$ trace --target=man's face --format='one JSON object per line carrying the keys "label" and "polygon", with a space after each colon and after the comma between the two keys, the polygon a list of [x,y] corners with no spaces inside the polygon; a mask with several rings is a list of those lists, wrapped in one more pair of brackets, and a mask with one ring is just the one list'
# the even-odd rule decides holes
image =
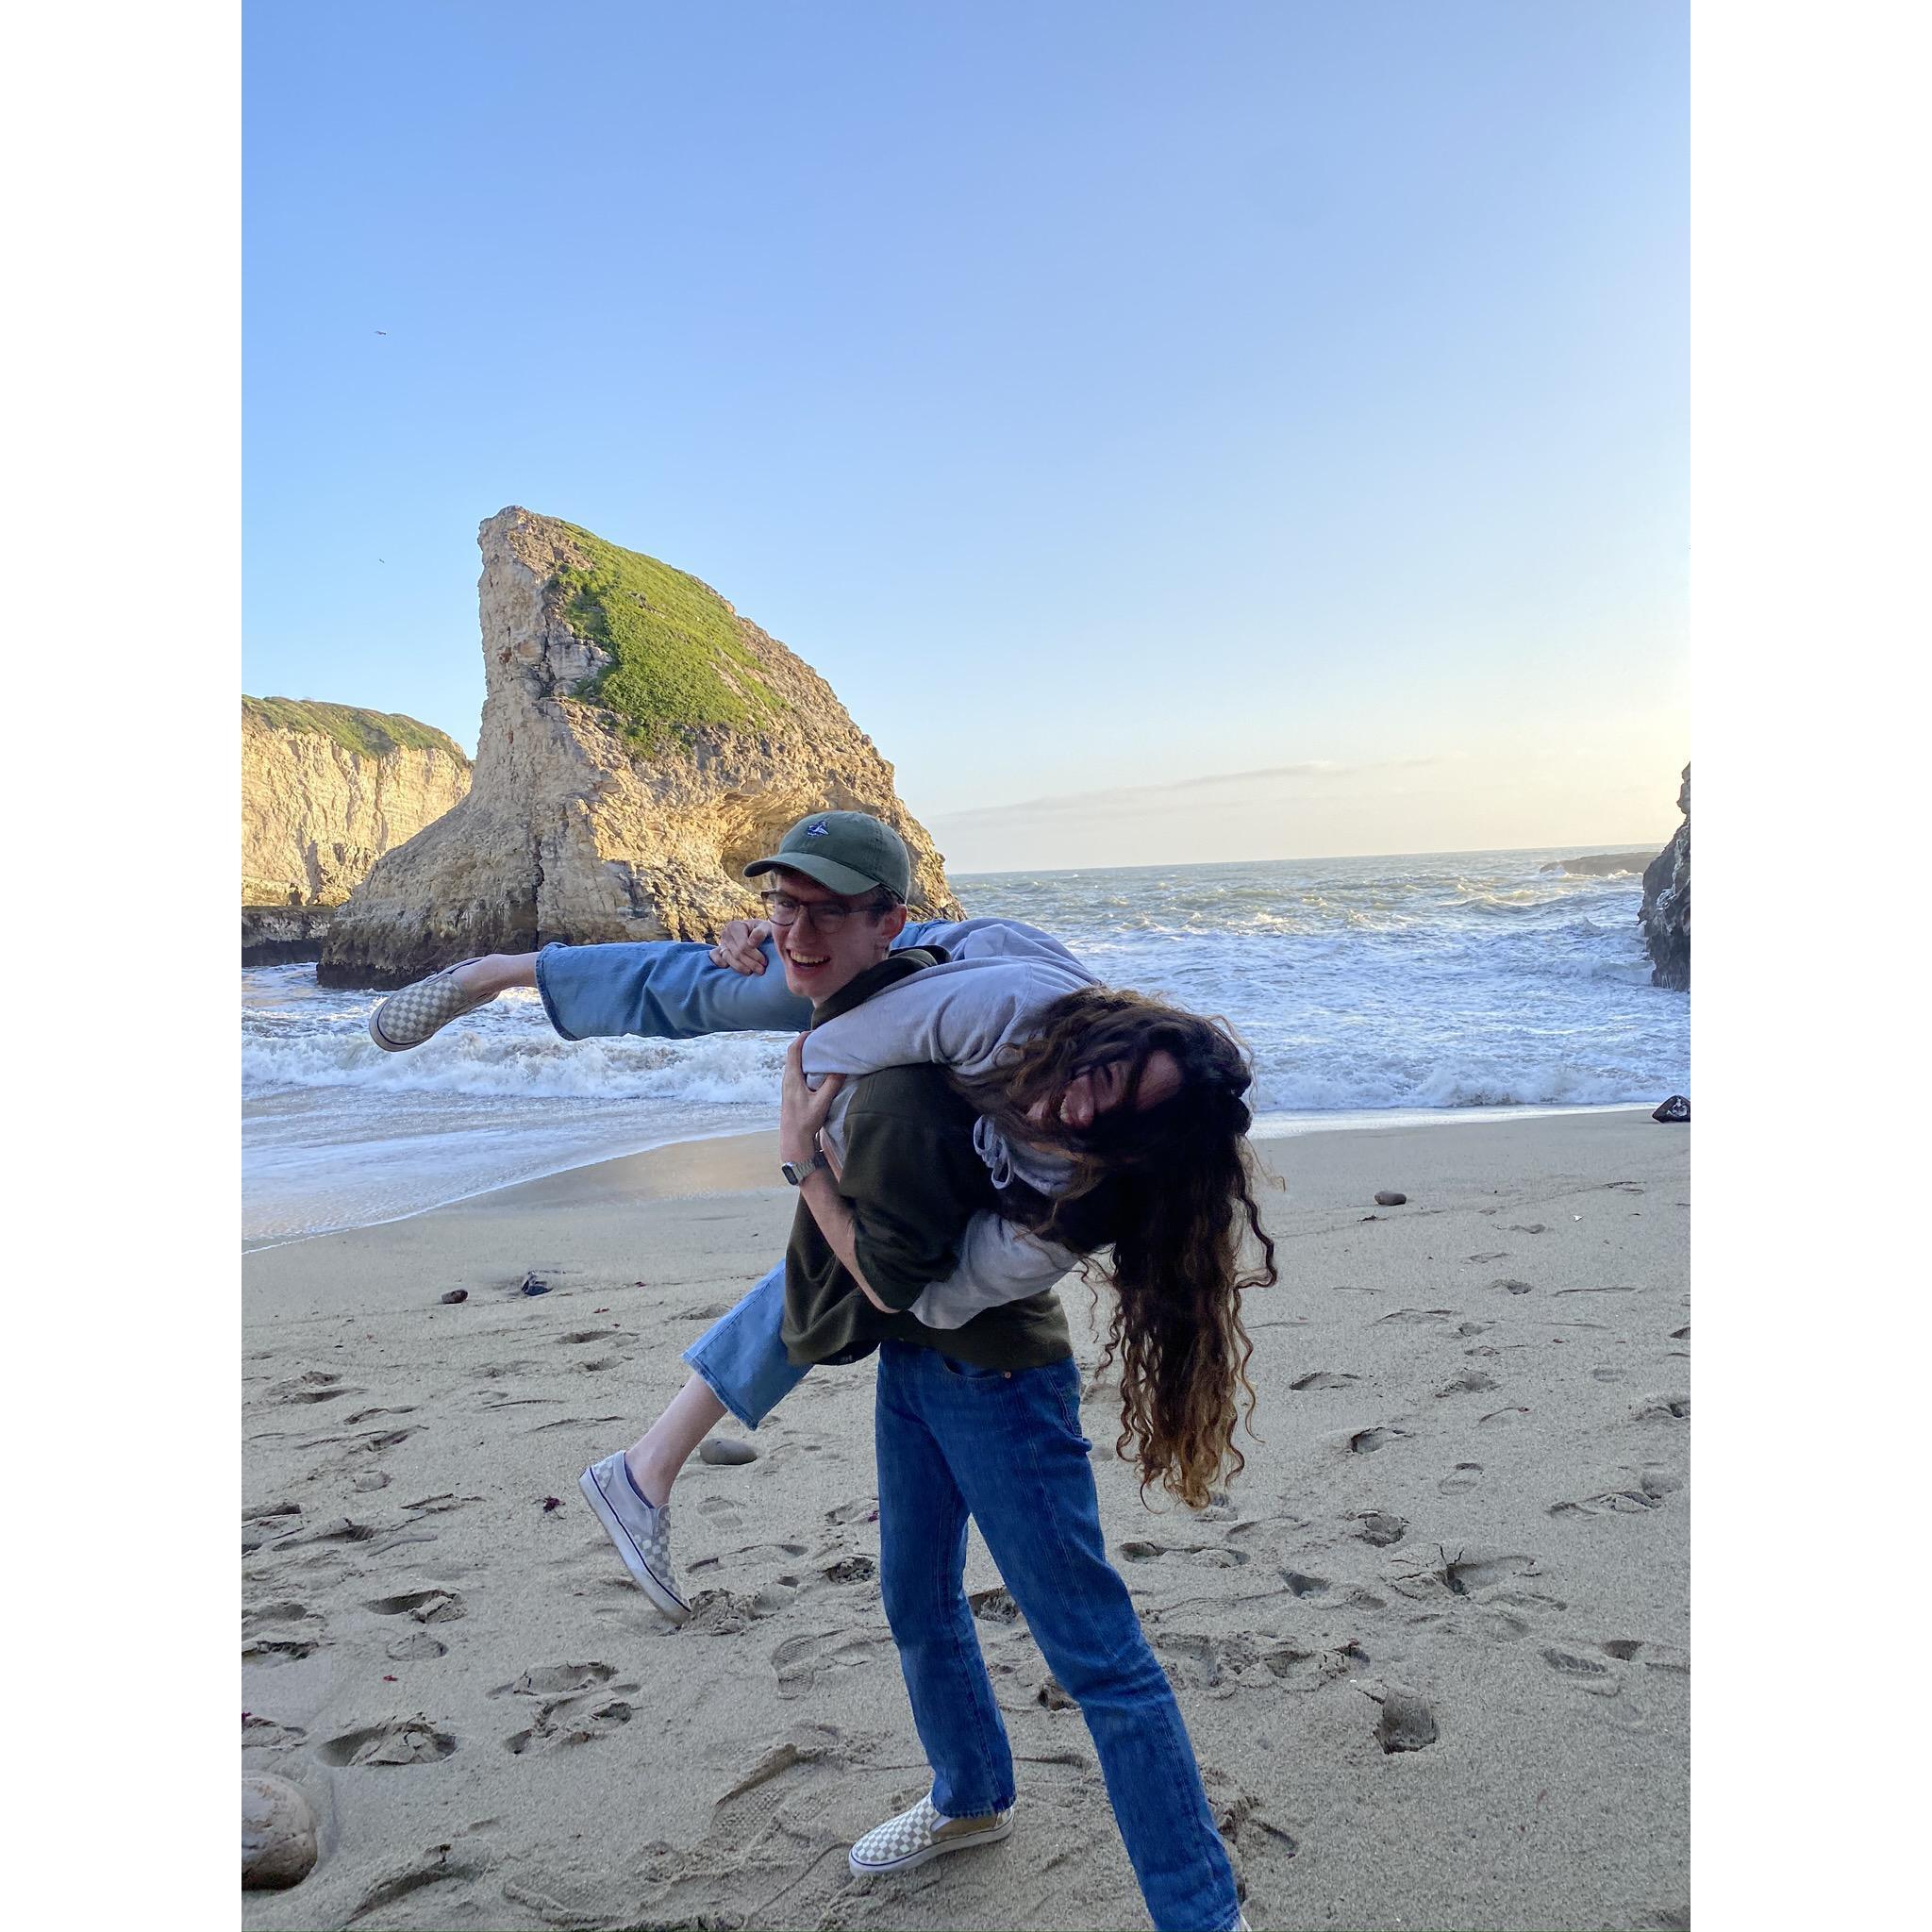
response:
{"label": "man's face", "polygon": [[[1070,1081],[1059,1097],[1058,1115],[1062,1125],[1079,1132],[1091,1128],[1096,1120],[1124,1104],[1129,1070],[1125,1061],[1108,1061],[1079,1073]],[[1135,1102],[1137,1110],[1143,1111],[1174,1096],[1180,1090],[1183,1076],[1178,1063],[1164,1048],[1147,1056]],[[1040,1126],[1047,1125],[1051,1100],[1044,1096],[1029,1108],[1027,1118]]]}
{"label": "man's face", "polygon": [[[788,989],[818,1005],[832,997],[860,973],[883,959],[906,920],[903,907],[875,918],[861,908],[874,894],[841,895],[801,874],[780,870],[761,880],[765,899],[778,898],[779,906],[766,905],[767,915],[773,917],[774,943],[784,967]],[[784,924],[776,915],[788,909],[788,901],[798,908],[794,923]]]}

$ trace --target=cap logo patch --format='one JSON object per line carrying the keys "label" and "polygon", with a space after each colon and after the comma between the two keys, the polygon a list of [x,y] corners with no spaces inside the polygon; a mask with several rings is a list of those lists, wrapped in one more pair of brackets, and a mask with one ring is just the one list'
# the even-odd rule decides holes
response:
{"label": "cap logo patch", "polygon": [[829,829],[828,823],[823,820],[808,827],[806,836],[815,838],[828,835]]}

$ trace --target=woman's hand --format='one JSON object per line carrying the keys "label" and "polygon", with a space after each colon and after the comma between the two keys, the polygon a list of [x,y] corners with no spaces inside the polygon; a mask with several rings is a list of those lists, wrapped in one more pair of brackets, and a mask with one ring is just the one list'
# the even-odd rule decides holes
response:
{"label": "woman's hand", "polygon": [[797,1036],[788,1050],[780,1101],[779,1145],[780,1159],[801,1165],[814,1154],[817,1135],[824,1124],[837,1093],[843,1084],[844,1075],[828,1074],[815,1092],[807,1086],[802,1056],[805,1035]]}
{"label": "woman's hand", "polygon": [[767,962],[762,947],[773,932],[770,923],[764,920],[735,919],[725,923],[710,954],[711,962],[748,976],[761,975],[766,970]]}

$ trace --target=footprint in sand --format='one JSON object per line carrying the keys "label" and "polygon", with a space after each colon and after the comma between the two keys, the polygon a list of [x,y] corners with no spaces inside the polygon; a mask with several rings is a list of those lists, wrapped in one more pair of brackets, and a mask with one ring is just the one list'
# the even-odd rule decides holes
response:
{"label": "footprint in sand", "polygon": [[625,1699],[614,1699],[586,1708],[575,1699],[559,1706],[544,1706],[532,1726],[505,1740],[507,1749],[519,1757],[534,1748],[560,1748],[589,1743],[608,1736],[629,1724],[635,1714],[633,1706]]}
{"label": "footprint in sand", "polygon": [[1368,1511],[1357,1519],[1360,1525],[1356,1534],[1374,1547],[1390,1547],[1401,1541],[1408,1526],[1407,1519],[1382,1511]]}
{"label": "footprint in sand", "polygon": [[275,1600],[244,1608],[243,1630],[251,1634],[270,1626],[283,1626],[292,1624],[321,1621],[319,1613],[296,1600]]}
{"label": "footprint in sand", "polygon": [[1286,1584],[1293,1595],[1301,1600],[1327,1594],[1332,1586],[1328,1579],[1284,1568],[1281,1574]]}
{"label": "footprint in sand", "polygon": [[448,1645],[424,1632],[416,1632],[394,1640],[387,1646],[386,1655],[389,1659],[399,1661],[418,1661],[433,1659],[447,1655]]}
{"label": "footprint in sand", "polygon": [[1011,1625],[1021,1621],[1021,1611],[1009,1591],[1003,1587],[994,1587],[969,1594],[968,1602],[974,1615],[978,1620],[997,1624]]}
{"label": "footprint in sand", "polygon": [[1637,1421],[1674,1420],[1689,1419],[1690,1409],[1690,1399],[1688,1393],[1666,1393],[1647,1397],[1632,1409],[1632,1419]]}
{"label": "footprint in sand", "polygon": [[719,1528],[727,1532],[734,1532],[742,1528],[743,1521],[730,1503],[721,1498],[703,1499],[697,1506],[698,1511]]}
{"label": "footprint in sand", "polygon": [[339,1374],[317,1371],[309,1371],[301,1375],[272,1386],[265,1393],[265,1400],[285,1404],[311,1404],[334,1400],[345,1395],[362,1394],[367,1391],[343,1385]]}
{"label": "footprint in sand", "polygon": [[1356,1384],[1359,1378],[1352,1374],[1321,1371],[1308,1374],[1290,1384],[1292,1391],[1299,1392],[1310,1391],[1342,1389]]}
{"label": "footprint in sand", "polygon": [[244,1644],[242,1653],[243,1661],[263,1664],[274,1664],[302,1659],[313,1655],[319,1646],[317,1641],[302,1639],[273,1638],[263,1636],[252,1638]]}
{"label": "footprint in sand", "polygon": [[1357,1455],[1374,1454],[1392,1441],[1407,1439],[1409,1432],[1392,1425],[1364,1429],[1352,1434],[1347,1441],[1347,1448],[1350,1453]]}
{"label": "footprint in sand", "polygon": [[1456,1557],[1444,1559],[1441,1571],[1444,1582],[1453,1594],[1466,1597],[1509,1579],[1536,1574],[1537,1559],[1534,1556],[1515,1553],[1469,1556],[1458,1550]]}
{"label": "footprint in sand", "polygon": [[1408,1599],[1420,1601],[1448,1597],[1469,1599],[1502,1583],[1536,1573],[1536,1557],[1521,1553],[1472,1552],[1459,1548],[1452,1555],[1438,1545],[1433,1561],[1417,1557],[1419,1565],[1389,1577],[1391,1587]]}
{"label": "footprint in sand", "polygon": [[822,1574],[830,1582],[842,1585],[870,1582],[877,1576],[877,1563],[873,1557],[863,1555],[854,1555],[837,1560],[825,1567]]}
{"label": "footprint in sand", "polygon": [[1658,1466],[1647,1466],[1637,1472],[1624,1471],[1608,1489],[1583,1499],[1557,1503],[1549,1507],[1548,1514],[1557,1517],[1569,1515],[1636,1514],[1654,1509],[1683,1487],[1682,1478],[1672,1471]]}
{"label": "footprint in sand", "polygon": [[242,1723],[242,1742],[243,1750],[258,1749],[278,1750],[293,1748],[305,1742],[308,1734],[302,1726],[289,1724],[244,1711]]}
{"label": "footprint in sand", "polygon": [[1612,1674],[1608,1665],[1596,1659],[1547,1645],[1541,1653],[1543,1661],[1561,1677],[1591,1694],[1607,1697],[1617,1695],[1622,1688],[1621,1683]]}
{"label": "footprint in sand", "polygon": [[564,1748],[591,1742],[613,1734],[630,1723],[636,1712],[628,1698],[641,1688],[635,1683],[610,1683],[616,1673],[611,1666],[599,1662],[535,1667],[491,1693],[541,1699],[539,1709],[529,1725],[503,1740],[512,1755],[523,1755],[533,1749]]}
{"label": "footprint in sand", "polygon": [[306,1534],[297,1534],[278,1539],[275,1545],[279,1550],[321,1544],[344,1544],[369,1542],[382,1533],[376,1526],[358,1523],[351,1519],[344,1518],[333,1520]]}
{"label": "footprint in sand", "polygon": [[1250,1632],[1156,1631],[1149,1633],[1156,1651],[1164,1654],[1163,1667],[1177,1688],[1206,1691],[1220,1698],[1243,1689],[1274,1690],[1276,1685],[1295,1692],[1312,1692],[1347,1675],[1370,1658],[1354,1641],[1327,1649],[1290,1643]]}
{"label": "footprint in sand", "polygon": [[1474,1490],[1481,1484],[1484,1472],[1481,1463],[1465,1462],[1457,1464],[1451,1474],[1439,1481],[1438,1488],[1440,1493],[1446,1495],[1463,1493]]}
{"label": "footprint in sand", "polygon": [[788,1699],[803,1695],[824,1677],[847,1669],[876,1669],[883,1652],[890,1651],[891,1641],[888,1632],[869,1627],[804,1634],[786,1639],[772,1651],[770,1660],[776,1674],[778,1697]]}
{"label": "footprint in sand", "polygon": [[456,1738],[439,1730],[421,1715],[407,1719],[391,1719],[380,1724],[344,1734],[319,1746],[319,1755],[331,1766],[402,1767],[435,1762],[450,1757],[458,1747]]}
{"label": "footprint in sand", "polygon": [[1512,1295],[1522,1295],[1534,1291],[1532,1284],[1520,1278],[1505,1277],[1496,1279],[1490,1284],[1491,1291],[1507,1292]]}
{"label": "footprint in sand", "polygon": [[438,1624],[460,1620],[468,1614],[460,1592],[433,1588],[366,1602],[364,1607],[378,1615],[406,1615],[422,1624]]}
{"label": "footprint in sand", "polygon": [[508,1683],[497,1687],[488,1694],[493,1696],[511,1695],[556,1697],[591,1690],[608,1684],[617,1675],[614,1667],[598,1661],[580,1663],[563,1663],[528,1669]]}
{"label": "footprint in sand", "polygon": [[[1169,1546],[1143,1540],[1130,1540],[1121,1542],[1119,1549],[1124,1560],[1135,1563],[1153,1561],[1171,1556],[1191,1559],[1199,1567],[1224,1569],[1242,1567],[1250,1560],[1249,1553],[1210,1545]],[[1237,1527],[1246,1529],[1254,1525],[1244,1524]]]}
{"label": "footprint in sand", "polygon": [[1434,1391],[1438,1399],[1464,1393],[1492,1391],[1498,1387],[1495,1377],[1481,1370],[1470,1369],[1462,1372]]}

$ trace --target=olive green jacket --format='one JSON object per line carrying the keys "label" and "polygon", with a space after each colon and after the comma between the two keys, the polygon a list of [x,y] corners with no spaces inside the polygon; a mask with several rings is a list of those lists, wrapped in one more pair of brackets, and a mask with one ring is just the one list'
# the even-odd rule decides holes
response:
{"label": "olive green jacket", "polygon": [[[952,1274],[960,1237],[974,1213],[995,1206],[991,1178],[973,1141],[974,1113],[939,1067],[912,1063],[864,1075],[856,1080],[842,1121],[844,1154],[838,1188],[854,1210],[858,1264],[877,1296],[897,1310],[908,1310],[928,1285]],[[1069,1330],[1058,1299],[1051,1291],[995,1306],[958,1328],[929,1329],[908,1313],[884,1314],[870,1302],[826,1241],[807,1201],[800,1200],[787,1253],[784,1341],[790,1359],[798,1364],[857,1361],[887,1339],[931,1348],[971,1366],[1017,1369],[1041,1366],[1072,1354]],[[814,1014],[814,1026],[850,1010],[882,988],[945,957],[921,949],[905,949],[858,976]]]}

